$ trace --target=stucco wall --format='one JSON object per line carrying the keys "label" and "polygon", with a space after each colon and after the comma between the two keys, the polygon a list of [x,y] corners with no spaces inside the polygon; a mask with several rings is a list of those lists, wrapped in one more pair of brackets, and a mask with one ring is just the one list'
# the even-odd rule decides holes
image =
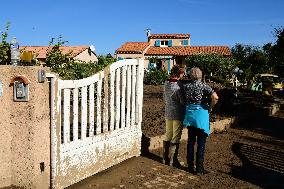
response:
{"label": "stucco wall", "polygon": [[[9,72],[9,69],[1,69],[4,67],[0,66],[0,81],[2,82],[3,86],[2,90],[3,92],[2,96],[0,96],[0,134],[1,132],[0,143],[1,148],[0,155],[0,187],[7,186],[11,185],[12,181],[12,167],[11,163],[12,155],[11,151],[12,137],[12,132],[11,134],[12,129],[10,125],[10,115],[11,114],[7,113],[7,108],[11,107],[11,96],[5,95],[10,92],[9,87],[7,86],[9,82],[9,78],[7,76]],[[7,68],[6,65],[5,68]]]}
{"label": "stucco wall", "polygon": [[[37,83],[37,73],[39,69],[44,69],[41,67],[19,67],[13,68],[10,66],[0,66],[0,80],[3,84],[3,94],[0,98],[0,131],[2,136],[0,140],[1,149],[0,154],[0,187],[10,186],[11,185],[28,188],[48,188],[50,185],[50,122],[49,93],[49,83]],[[11,78],[18,75],[25,75],[31,82],[29,85],[29,102],[13,102],[13,87],[9,86]],[[40,163],[44,164],[44,169],[42,172],[40,168]]]}
{"label": "stucco wall", "polygon": [[88,62],[90,61],[95,62],[93,61],[98,61],[97,56],[96,57],[93,53],[89,54],[88,49],[87,49],[75,57],[74,58],[74,59],[79,60],[80,60]]}

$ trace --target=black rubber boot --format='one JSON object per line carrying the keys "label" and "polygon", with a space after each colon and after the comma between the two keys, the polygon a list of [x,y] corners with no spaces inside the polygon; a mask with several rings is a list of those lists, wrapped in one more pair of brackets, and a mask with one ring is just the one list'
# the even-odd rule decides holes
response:
{"label": "black rubber boot", "polygon": [[170,154],[171,152],[170,157],[170,165],[177,168],[181,168],[181,165],[178,159],[179,143],[171,143],[170,152],[171,150]]}
{"label": "black rubber boot", "polygon": [[170,147],[170,141],[163,141],[163,164],[168,165],[170,165],[169,151]]}
{"label": "black rubber boot", "polygon": [[187,172],[194,174],[195,173],[194,168],[194,161],[193,160],[191,161],[192,160],[187,160],[188,167],[187,168]]}
{"label": "black rubber boot", "polygon": [[207,134],[203,132],[200,132],[198,137],[197,138],[197,144],[196,161],[196,173],[199,174],[206,174],[210,172],[206,170],[204,168],[203,162],[204,163],[205,144],[206,142]]}
{"label": "black rubber boot", "polygon": [[210,173],[210,172],[205,169],[204,168],[204,164],[203,166],[204,160],[204,158],[200,157],[197,153],[196,166],[196,174],[200,174],[202,175]]}
{"label": "black rubber boot", "polygon": [[188,133],[187,150],[187,166],[188,164],[187,171],[190,173],[194,173],[195,175],[194,168],[194,148],[196,141],[196,139],[197,131],[195,127],[188,127]]}

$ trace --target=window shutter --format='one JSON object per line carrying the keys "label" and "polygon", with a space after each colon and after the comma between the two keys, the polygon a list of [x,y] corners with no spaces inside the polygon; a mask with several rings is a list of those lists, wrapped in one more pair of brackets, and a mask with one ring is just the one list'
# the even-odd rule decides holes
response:
{"label": "window shutter", "polygon": [[156,40],[155,42],[155,46],[159,47],[160,45],[160,40]]}
{"label": "window shutter", "polygon": [[118,60],[123,60],[123,58],[122,57],[118,57]]}
{"label": "window shutter", "polygon": [[168,59],[168,74],[170,74],[171,66],[171,59]]}
{"label": "window shutter", "polygon": [[188,40],[184,40],[183,44],[184,42],[184,46],[187,46],[188,44]]}
{"label": "window shutter", "polygon": [[168,47],[171,47],[172,45],[172,40],[169,40],[168,43]]}

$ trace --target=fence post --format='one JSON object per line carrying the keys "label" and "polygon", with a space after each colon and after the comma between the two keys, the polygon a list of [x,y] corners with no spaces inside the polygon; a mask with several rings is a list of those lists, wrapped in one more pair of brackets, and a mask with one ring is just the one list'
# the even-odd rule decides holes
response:
{"label": "fence post", "polygon": [[60,136],[60,129],[58,132],[58,124],[61,125],[60,122],[60,116],[62,116],[58,113],[61,106],[61,98],[60,100],[61,93],[59,89],[58,90],[59,83],[58,78],[57,80],[56,75],[47,73],[46,77],[51,79],[50,80],[50,119],[51,125],[50,130],[50,134],[51,140],[50,138],[51,145],[50,149],[51,153],[51,161],[50,165],[51,167],[50,180],[51,188],[54,189],[57,187],[57,183],[56,176],[59,172],[58,167],[59,169],[58,162],[58,156],[59,154],[58,149],[61,141]]}
{"label": "fence post", "polygon": [[136,113],[135,118],[135,122],[139,125],[141,125],[142,118],[142,114],[143,92],[143,84],[144,66],[144,60],[142,59],[137,59],[138,63],[137,72],[136,91],[136,104],[135,111]]}

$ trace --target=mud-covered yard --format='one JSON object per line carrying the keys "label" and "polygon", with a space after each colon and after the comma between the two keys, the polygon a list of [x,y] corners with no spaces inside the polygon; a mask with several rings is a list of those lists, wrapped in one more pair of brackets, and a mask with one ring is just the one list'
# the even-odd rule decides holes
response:
{"label": "mud-covered yard", "polygon": [[[184,189],[189,188],[284,188],[284,115],[283,110],[279,111],[275,116],[267,116],[263,114],[257,114],[252,110],[248,111],[244,105],[236,111],[240,112],[247,112],[253,114],[247,119],[240,119],[228,129],[220,133],[211,134],[207,141],[206,145],[205,166],[211,173],[199,176],[188,173],[182,169],[177,169],[172,167],[166,166],[161,163],[162,149],[159,149],[145,153],[141,156],[132,158],[122,163],[82,181],[69,188],[96,188],[100,189],[127,188],[133,189],[144,188],[157,188],[161,189],[172,188]],[[163,134],[165,125],[164,118],[164,105],[162,97],[162,88],[159,86],[144,86],[144,93],[143,116],[143,134],[148,138]],[[186,161],[186,141],[182,141],[179,158],[185,165]]]}

